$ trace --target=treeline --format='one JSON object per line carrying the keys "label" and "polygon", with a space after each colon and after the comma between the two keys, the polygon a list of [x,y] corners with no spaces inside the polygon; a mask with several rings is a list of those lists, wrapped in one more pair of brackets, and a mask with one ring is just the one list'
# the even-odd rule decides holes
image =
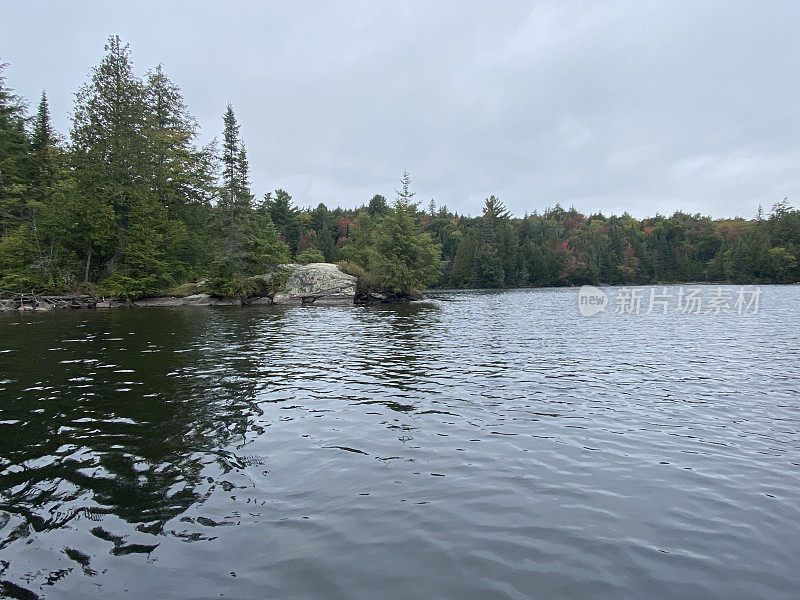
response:
{"label": "treeline", "polygon": [[[77,94],[69,139],[62,139],[52,126],[47,98],[43,92],[36,114],[28,118],[24,102],[7,87],[0,66],[0,290],[49,292],[80,291],[132,299],[178,291],[184,282],[203,280],[205,290],[219,296],[245,296],[264,292],[263,281],[253,276],[270,272],[278,263],[335,259],[345,237],[335,234],[342,211],[298,211],[282,189],[257,201],[250,190],[248,158],[234,111],[229,104],[224,114],[221,143],[198,147],[198,122],[190,115],[177,85],[170,81],[160,64],[140,78],[134,74],[129,47],[111,36],[103,59]],[[408,192],[383,213],[358,264],[344,265],[377,290],[403,294],[429,285],[438,279],[440,251],[429,235],[421,230]]]}
{"label": "treeline", "polygon": [[358,277],[363,288],[400,295],[431,286],[483,287],[575,285],[589,283],[625,284],[686,281],[723,281],[757,283],[800,281],[800,213],[783,201],[755,219],[717,220],[683,213],[640,220],[628,216],[585,215],[558,207],[519,218],[512,217],[496,197],[487,198],[481,217],[464,217],[431,203],[422,209],[413,199],[408,172],[404,174],[396,198],[391,204],[380,194],[356,209],[297,208],[288,193],[279,189],[258,199],[251,193],[247,153],[233,109],[229,104],[222,118],[221,144],[197,145],[198,124],[188,111],[178,88],[159,65],[140,78],[134,74],[129,48],[113,36],[106,47],[107,53],[77,95],[69,137],[64,139],[51,126],[48,102],[44,92],[35,114],[28,116],[24,102],[7,87],[0,66],[0,290],[51,292],[81,291],[130,298],[180,292],[181,285],[202,280],[207,291],[216,295],[245,296],[264,292],[254,277],[284,262],[337,262]]}
{"label": "treeline", "polygon": [[491,196],[485,203],[482,218],[450,220],[445,212],[432,212],[426,226],[435,230],[444,250],[445,262],[443,281],[456,287],[549,286],[594,284],[614,284],[618,285],[681,282],[788,283],[800,281],[800,211],[792,210],[785,200],[774,205],[768,217],[760,213],[757,219],[718,219],[682,213],[639,220],[627,215],[607,217],[601,214],[586,216],[573,209],[565,210],[560,206],[520,218],[511,218],[498,200]]}

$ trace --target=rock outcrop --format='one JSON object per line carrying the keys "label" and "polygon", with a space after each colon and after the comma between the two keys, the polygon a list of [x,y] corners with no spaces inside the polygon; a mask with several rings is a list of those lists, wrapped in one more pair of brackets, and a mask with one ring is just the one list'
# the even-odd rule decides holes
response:
{"label": "rock outcrop", "polygon": [[[0,311],[5,310],[37,311],[74,308],[113,308],[260,305],[326,305],[330,306],[355,304],[357,289],[357,278],[342,271],[337,265],[328,263],[313,263],[306,265],[289,264],[280,266],[276,272],[257,277],[279,291],[269,295],[243,298],[216,298],[202,292],[185,296],[169,296],[146,298],[130,301],[115,299],[105,299],[97,300],[87,295],[63,296],[40,296],[32,294],[17,294],[0,298]],[[285,284],[278,283],[285,279]]]}
{"label": "rock outcrop", "polygon": [[352,305],[355,299],[357,281],[356,277],[344,273],[337,265],[329,263],[313,263],[305,265],[285,265],[293,270],[287,280],[283,291],[275,293],[272,299],[273,304],[282,305]]}
{"label": "rock outcrop", "polygon": [[104,300],[97,303],[97,308],[118,308],[157,307],[173,307],[196,306],[221,305],[238,305],[242,304],[241,299],[235,298],[214,298],[204,293],[199,293],[186,296],[168,296],[138,299],[133,301],[113,300]]}
{"label": "rock outcrop", "polygon": [[0,311],[5,310],[34,311],[42,311],[62,309],[71,309],[94,308],[97,302],[95,299],[88,295],[52,296],[42,296],[34,294],[14,294],[4,298],[0,298]]}

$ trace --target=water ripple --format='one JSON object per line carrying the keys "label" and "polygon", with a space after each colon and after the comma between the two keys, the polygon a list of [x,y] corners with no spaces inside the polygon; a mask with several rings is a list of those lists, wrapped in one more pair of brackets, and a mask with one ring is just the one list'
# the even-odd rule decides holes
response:
{"label": "water ripple", "polygon": [[575,290],[439,293],[431,300],[402,306],[331,308],[190,308],[5,315],[0,322],[0,597],[58,598],[223,597],[318,598],[796,598],[800,583],[800,355],[800,287],[765,287],[760,315],[578,316]]}

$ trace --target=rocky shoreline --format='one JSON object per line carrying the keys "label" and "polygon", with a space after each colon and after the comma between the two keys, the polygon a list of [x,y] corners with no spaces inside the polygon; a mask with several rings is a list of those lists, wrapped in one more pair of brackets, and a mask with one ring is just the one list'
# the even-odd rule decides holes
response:
{"label": "rocky shoreline", "polygon": [[[75,295],[53,296],[23,293],[0,297],[0,311],[42,311],[80,309],[100,309],[154,307],[219,306],[265,305],[296,306],[310,305],[319,306],[343,306],[373,302],[388,302],[394,299],[385,295],[373,293],[363,297],[357,295],[357,278],[342,271],[337,265],[329,263],[314,263],[307,265],[288,264],[280,266],[285,270],[292,270],[282,290],[269,295],[240,298],[220,298],[204,293],[181,296],[164,296],[131,300],[96,298],[89,295]],[[268,274],[257,277],[269,283],[276,274]]]}
{"label": "rocky shoreline", "polygon": [[18,310],[19,311],[32,311],[36,310],[40,311],[76,309],[91,309],[96,308],[98,301],[90,295],[83,295],[45,296],[47,295],[27,294],[14,294],[4,298],[0,297],[0,311]]}

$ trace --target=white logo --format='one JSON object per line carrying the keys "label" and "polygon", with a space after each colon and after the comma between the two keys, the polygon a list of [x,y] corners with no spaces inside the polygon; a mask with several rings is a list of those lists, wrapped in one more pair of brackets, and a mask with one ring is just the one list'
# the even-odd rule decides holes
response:
{"label": "white logo", "polygon": [[586,316],[591,316],[604,311],[608,303],[608,296],[600,289],[594,286],[589,285],[583,285],[580,289],[578,297],[578,305],[581,315]]}

